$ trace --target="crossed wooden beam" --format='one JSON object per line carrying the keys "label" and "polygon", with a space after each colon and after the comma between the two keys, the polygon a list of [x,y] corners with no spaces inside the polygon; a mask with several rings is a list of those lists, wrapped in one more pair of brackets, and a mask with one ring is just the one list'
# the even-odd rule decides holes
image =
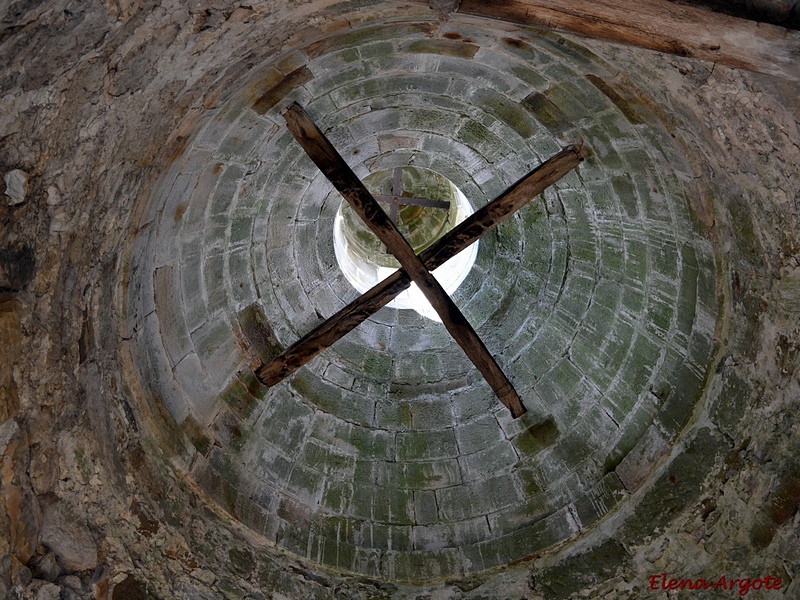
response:
{"label": "crossed wooden beam", "polygon": [[401,268],[348,305],[282,352],[270,362],[256,369],[256,375],[266,385],[273,387],[380,309],[414,282],[433,306],[448,331],[483,375],[498,397],[509,409],[515,418],[527,412],[518,394],[471,325],[431,273],[435,269],[486,234],[583,161],[582,149],[571,146],[561,151],[514,184],[499,196],[459,224],[417,256],[395,224],[300,105],[294,103],[282,113],[289,130],[315,164],[400,263]]}
{"label": "crossed wooden beam", "polygon": [[401,206],[410,205],[439,208],[445,210],[450,208],[450,202],[410,197],[403,196],[402,172],[402,167],[396,167],[393,173],[393,186],[391,195],[373,195],[378,202],[388,203],[390,207],[389,216],[390,220],[396,225],[399,217],[399,210]]}

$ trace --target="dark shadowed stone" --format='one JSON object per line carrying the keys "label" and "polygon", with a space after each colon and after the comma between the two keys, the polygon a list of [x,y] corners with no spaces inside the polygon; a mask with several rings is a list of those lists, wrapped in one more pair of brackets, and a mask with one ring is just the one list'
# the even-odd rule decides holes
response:
{"label": "dark shadowed stone", "polygon": [[6,246],[0,249],[0,291],[17,291],[23,289],[28,282],[32,279],[35,268],[35,253],[33,248],[27,244],[16,244]]}
{"label": "dark shadowed stone", "polygon": [[275,335],[263,310],[259,305],[254,303],[248,306],[238,314],[238,322],[245,339],[248,344],[262,362],[268,363],[283,350]]}
{"label": "dark shadowed stone", "polygon": [[62,571],[53,552],[48,552],[39,558],[31,564],[32,573],[35,578],[53,582],[58,578]]}
{"label": "dark shadowed stone", "polygon": [[111,600],[148,600],[153,597],[147,594],[145,586],[141,583],[132,575],[128,575],[126,578],[114,586],[111,596]]}
{"label": "dark shadowed stone", "polygon": [[3,300],[0,295],[0,346],[3,350],[0,354],[0,422],[6,423],[9,418],[15,416],[19,408],[19,400],[17,386],[14,376],[14,365],[18,361],[21,350],[20,342],[22,337],[21,324],[21,318],[19,312],[20,304],[12,298]]}
{"label": "dark shadowed stone", "polygon": [[559,433],[557,424],[552,416],[549,416],[541,422],[532,425],[518,434],[512,441],[520,452],[527,455],[534,454],[542,449],[555,443],[559,436]]}
{"label": "dark shadowed stone", "polygon": [[627,490],[632,491],[639,487],[645,480],[662,456],[667,452],[669,445],[657,427],[651,425],[630,453],[624,458],[616,469],[617,474]]}
{"label": "dark shadowed stone", "polygon": [[534,575],[536,589],[548,599],[555,600],[566,598],[584,588],[596,585],[615,576],[617,570],[627,568],[630,561],[629,556],[624,547],[618,542],[612,539],[589,551],[570,558],[554,567],[548,568],[538,575]]}

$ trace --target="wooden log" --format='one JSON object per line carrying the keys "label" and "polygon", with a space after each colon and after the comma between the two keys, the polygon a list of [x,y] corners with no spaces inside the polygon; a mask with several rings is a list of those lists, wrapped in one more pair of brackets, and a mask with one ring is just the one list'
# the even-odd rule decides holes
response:
{"label": "wooden log", "polygon": [[474,15],[541,27],[713,62],[736,68],[770,74],[794,81],[800,81],[800,70],[797,66],[797,58],[800,54],[800,32],[789,30],[779,26],[755,22],[713,12],[703,8],[678,4],[668,0],[595,0],[588,2],[581,0],[505,0],[498,2],[487,2],[483,0],[462,0],[457,10],[459,14]]}
{"label": "wooden log", "polygon": [[283,114],[290,131],[316,165],[399,262],[419,288],[439,316],[447,330],[479,370],[500,399],[509,409],[514,417],[520,417],[526,410],[514,388],[471,325],[439,283],[425,266],[388,216],[340,155],[299,104],[293,103]]}
{"label": "wooden log", "polygon": [[[512,215],[516,211],[577,166],[582,159],[581,150],[571,147],[558,153],[519,180],[500,195],[454,228],[418,256],[428,270],[434,270],[476,241]],[[411,279],[404,270],[400,269],[338,312],[286,349],[271,362],[257,369],[257,376],[267,385],[274,385],[290,375],[311,359],[340,339],[388,303],[397,295],[409,287]]]}

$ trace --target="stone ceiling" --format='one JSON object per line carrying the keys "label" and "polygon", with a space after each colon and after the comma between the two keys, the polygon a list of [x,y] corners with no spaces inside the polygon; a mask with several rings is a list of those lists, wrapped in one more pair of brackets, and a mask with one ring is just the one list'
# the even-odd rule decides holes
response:
{"label": "stone ceiling", "polygon": [[[0,43],[13,59],[3,72],[2,146],[0,154],[9,202],[3,207],[2,340],[10,340],[3,370],[6,589],[22,598],[47,593],[88,597],[413,598],[560,597],[601,589],[615,597],[647,597],[649,574],[778,576],[795,591],[800,558],[795,550],[798,468],[795,457],[800,269],[797,260],[798,109],[789,84],[780,79],[463,14],[443,15],[420,3],[312,2],[294,5],[185,8],[177,4],[78,8],[69,4],[8,9]],[[409,310],[383,309],[291,377],[268,389],[254,377],[255,368],[358,296],[335,264],[332,225],[342,200],[289,134],[279,113],[293,100],[303,104],[360,177],[407,164],[433,170],[450,179],[477,209],[568,144],[582,144],[587,160],[481,242],[475,266],[453,297],[518,390],[529,413],[514,420],[441,325]]]}

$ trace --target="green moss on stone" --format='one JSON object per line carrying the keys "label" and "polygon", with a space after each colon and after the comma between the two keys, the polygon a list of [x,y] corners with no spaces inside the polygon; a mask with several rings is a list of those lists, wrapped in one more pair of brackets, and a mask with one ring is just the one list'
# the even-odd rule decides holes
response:
{"label": "green moss on stone", "polygon": [[474,99],[477,103],[524,138],[529,138],[537,132],[536,128],[532,126],[529,116],[521,106],[506,97],[492,90],[486,89],[482,89],[477,92]]}
{"label": "green moss on stone", "polygon": [[558,427],[552,415],[542,421],[531,425],[513,438],[512,442],[520,453],[524,455],[529,455],[534,454],[547,447],[555,443],[559,436],[559,432]]}
{"label": "green moss on stone", "polygon": [[559,600],[568,598],[586,588],[595,586],[614,577],[618,571],[627,568],[630,563],[630,558],[623,545],[615,540],[611,539],[592,549],[576,556],[571,557],[556,565],[545,570],[536,577],[537,591],[544,594],[548,599]]}
{"label": "green moss on stone", "polygon": [[194,418],[190,416],[182,423],[181,427],[185,435],[200,454],[206,455],[211,445],[211,439],[207,434],[207,430],[198,423]]}
{"label": "green moss on stone", "polygon": [[522,105],[527,109],[534,114],[538,121],[554,134],[559,134],[573,127],[573,125],[569,117],[561,111],[557,105],[546,96],[538,92],[533,92],[523,100]]}
{"label": "green moss on stone", "polygon": [[[253,412],[258,404],[258,400],[250,391],[243,381],[239,378],[232,380],[220,396],[223,401],[230,406],[233,411],[243,419],[248,418]],[[254,379],[256,377],[251,373]]]}
{"label": "green moss on stone", "polygon": [[363,365],[364,369],[364,376],[381,381],[384,381],[390,377],[392,366],[392,360],[389,355],[377,352],[373,352],[366,355]]}

